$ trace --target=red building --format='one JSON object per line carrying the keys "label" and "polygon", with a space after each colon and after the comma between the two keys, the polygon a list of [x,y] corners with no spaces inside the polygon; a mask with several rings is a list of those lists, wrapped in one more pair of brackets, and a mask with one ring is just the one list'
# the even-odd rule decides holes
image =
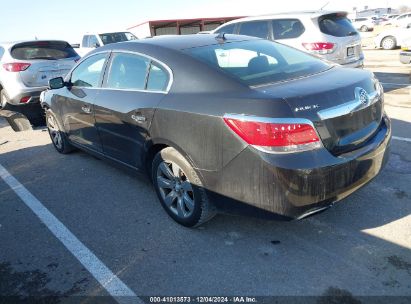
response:
{"label": "red building", "polygon": [[209,31],[213,30],[222,24],[229,21],[237,19],[243,17],[217,17],[213,18],[182,19],[180,19],[147,21],[136,25],[131,27],[127,29],[135,34],[139,38],[143,38],[152,36],[165,35],[176,35],[195,34],[202,31]]}

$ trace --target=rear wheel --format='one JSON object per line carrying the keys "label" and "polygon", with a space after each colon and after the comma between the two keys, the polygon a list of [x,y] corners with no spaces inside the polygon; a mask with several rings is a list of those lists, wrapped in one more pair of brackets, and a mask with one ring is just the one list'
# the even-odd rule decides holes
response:
{"label": "rear wheel", "polygon": [[157,153],[153,161],[152,168],[152,178],[155,189],[163,207],[169,215],[178,223],[187,227],[191,227],[198,226],[212,218],[217,213],[209,202],[201,181],[193,168],[185,158],[177,151],[174,148],[168,147]]}
{"label": "rear wheel", "polygon": [[3,109],[7,109],[8,105],[8,99],[6,94],[3,88],[2,90],[1,88],[0,93],[0,108]]}
{"label": "rear wheel", "polygon": [[388,36],[383,39],[381,43],[382,48],[386,50],[392,50],[396,48],[397,47],[397,43],[395,37],[391,36]]}
{"label": "rear wheel", "polygon": [[363,25],[362,27],[361,25],[360,31],[363,32],[368,32],[369,28],[365,25]]}
{"label": "rear wheel", "polygon": [[46,122],[49,134],[52,141],[53,145],[58,152],[64,154],[70,153],[70,152],[74,150],[74,148],[69,142],[66,135],[65,134],[60,128],[54,115],[50,110],[46,110]]}

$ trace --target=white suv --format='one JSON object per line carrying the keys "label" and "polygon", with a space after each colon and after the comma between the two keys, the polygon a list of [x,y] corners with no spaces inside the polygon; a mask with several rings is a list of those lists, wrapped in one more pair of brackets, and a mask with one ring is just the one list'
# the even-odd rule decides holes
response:
{"label": "white suv", "polygon": [[213,31],[213,33],[219,33],[236,34],[253,36],[276,41],[319,56],[325,59],[347,67],[362,67],[364,58],[361,46],[361,39],[359,34],[348,19],[346,12],[332,11],[317,11],[313,12],[308,12],[288,13],[241,18],[224,24]]}

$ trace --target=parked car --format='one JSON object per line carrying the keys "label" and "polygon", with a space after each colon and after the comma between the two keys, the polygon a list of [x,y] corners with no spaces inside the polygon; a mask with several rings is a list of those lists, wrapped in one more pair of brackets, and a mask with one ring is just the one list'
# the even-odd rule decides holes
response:
{"label": "parked car", "polygon": [[397,48],[397,47],[402,45],[403,41],[408,38],[411,37],[411,27],[403,28],[405,27],[395,27],[397,28],[392,28],[384,31],[377,35],[374,39],[375,47],[379,48],[380,47],[386,50],[391,50]]}
{"label": "parked car", "polygon": [[42,105],[46,110],[48,129],[54,146],[59,153],[69,153],[75,146],[101,158],[112,160],[136,171],[148,173],[163,207],[172,218],[182,225],[196,226],[211,218],[218,210],[285,218],[302,218],[325,209],[360,188],[376,176],[387,161],[391,132],[390,121],[384,112],[382,87],[372,73],[366,70],[342,68],[290,47],[270,41],[251,37],[221,34],[217,35],[195,35],[160,37],[105,46],[91,53],[78,64],[65,79],[57,78],[50,81],[50,89],[42,94]]}
{"label": "parked car", "polygon": [[84,35],[81,41],[80,47],[78,53],[82,56],[86,55],[89,52],[97,48],[108,44],[127,41],[135,40],[139,39],[136,36],[129,32],[111,32],[107,33],[89,33]]}
{"label": "parked car", "polygon": [[359,30],[362,32],[366,32],[371,31],[375,28],[373,27],[378,24],[377,20],[370,17],[360,17],[362,18],[357,18],[352,20],[352,23],[355,29]]}
{"label": "parked car", "polygon": [[393,20],[400,15],[396,14],[392,14],[390,15],[383,15],[384,21],[380,22],[380,25],[386,26],[387,25],[391,25]]}
{"label": "parked car", "polygon": [[407,27],[410,23],[411,25],[411,12],[407,12],[409,13],[405,13],[398,16],[392,20],[392,24],[399,27]]}
{"label": "parked car", "polygon": [[5,109],[12,110],[23,113],[30,118],[37,117],[42,112],[39,101],[40,93],[47,88],[49,79],[66,75],[80,58],[73,48],[66,41],[37,40],[39,41],[26,41],[0,44],[0,108]]}
{"label": "parked car", "polygon": [[411,36],[410,38],[404,41],[401,47],[400,57],[400,61],[404,64],[411,64]]}
{"label": "parked car", "polygon": [[226,23],[214,30],[214,33],[222,33],[247,35],[277,41],[336,63],[349,67],[362,67],[364,58],[361,45],[361,37],[347,18],[347,13],[343,12],[336,12],[318,11],[316,12],[288,13],[275,15],[270,15],[255,17],[250,17],[239,19]]}

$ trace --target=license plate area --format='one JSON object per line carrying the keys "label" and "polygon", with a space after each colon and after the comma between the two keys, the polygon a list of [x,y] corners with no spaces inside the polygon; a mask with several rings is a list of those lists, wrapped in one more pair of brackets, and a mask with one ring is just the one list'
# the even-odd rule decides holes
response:
{"label": "license plate area", "polygon": [[351,57],[355,56],[355,47],[353,46],[349,47],[347,49],[347,57]]}

